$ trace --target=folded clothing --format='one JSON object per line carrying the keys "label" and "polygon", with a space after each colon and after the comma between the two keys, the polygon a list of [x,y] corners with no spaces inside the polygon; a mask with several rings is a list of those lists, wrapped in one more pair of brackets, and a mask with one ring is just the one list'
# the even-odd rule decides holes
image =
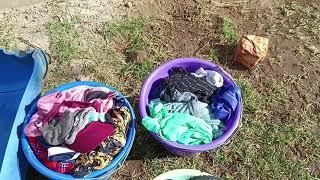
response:
{"label": "folded clothing", "polygon": [[223,120],[225,120],[229,119],[233,111],[234,112],[235,111],[240,99],[241,95],[240,87],[231,85],[229,86],[224,86],[220,88],[212,98],[212,100],[211,109],[213,113],[215,118]]}
{"label": "folded clothing", "polygon": [[143,118],[142,123],[148,130],[158,134],[164,139],[170,141],[174,141],[182,144],[189,145],[195,145],[206,144],[211,142],[213,138],[212,127],[202,119],[192,116],[188,114],[178,113],[169,113],[165,107],[161,102],[151,102],[149,105],[150,117]]}
{"label": "folded clothing", "polygon": [[175,67],[169,70],[169,77],[165,78],[164,84],[163,85],[164,89],[161,93],[160,98],[168,102],[174,101],[172,97],[173,97],[177,89],[180,93],[188,92],[195,94],[199,100],[203,102],[209,102],[209,99],[214,93],[217,88],[213,85],[212,85],[207,81],[205,77],[197,77],[188,72],[182,68]]}
{"label": "folded clothing", "polygon": [[[80,109],[88,107],[88,105],[82,105],[78,103],[74,104],[66,103],[63,102],[76,102],[91,103],[91,106],[95,108],[97,112],[101,113],[105,113],[113,107],[113,99],[118,93],[113,92],[107,88],[103,87],[78,86],[64,91],[59,92],[55,92],[51,94],[44,96],[38,100],[37,105],[38,111],[31,117],[30,121],[27,125],[24,130],[26,136],[31,137],[35,137],[43,135],[39,128],[50,121],[56,117],[63,116],[64,112],[68,110],[68,111],[73,112]],[[57,109],[53,115],[52,111],[53,109]],[[99,99],[91,99],[96,96]]]}
{"label": "folded clothing", "polygon": [[66,144],[67,147],[77,152],[83,153],[87,153],[94,150],[95,148],[99,146],[100,143],[108,137],[112,135],[114,131],[114,129],[113,125],[107,123],[97,122],[96,121],[90,123],[76,135],[75,141],[71,144]]}

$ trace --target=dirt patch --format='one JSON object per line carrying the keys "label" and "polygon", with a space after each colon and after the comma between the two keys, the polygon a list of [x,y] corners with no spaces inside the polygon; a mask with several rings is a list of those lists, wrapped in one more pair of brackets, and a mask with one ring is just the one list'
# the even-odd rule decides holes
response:
{"label": "dirt patch", "polygon": [[9,8],[15,8],[25,6],[32,5],[38,3],[44,2],[47,0],[2,0],[0,5],[0,9]]}
{"label": "dirt patch", "polygon": [[15,9],[5,9],[0,12],[0,20],[9,23],[13,28],[16,38],[20,40],[18,47],[20,49],[25,49],[29,47],[40,47],[45,50],[49,50],[49,41],[47,27],[49,22],[53,21],[55,19],[70,20],[73,18],[81,19],[81,24],[88,30],[94,31],[105,22],[112,19],[116,19],[126,14],[122,2],[118,1],[91,0],[83,1],[74,0],[70,1],[51,1],[34,5],[26,6]]}
{"label": "dirt patch", "polygon": [[121,180],[124,179],[139,179],[145,175],[143,171],[144,160],[128,160],[121,168],[125,169],[125,171],[121,171],[121,174],[117,174],[113,179]]}
{"label": "dirt patch", "polygon": [[[222,66],[236,77],[243,76],[250,79],[254,82],[259,83],[258,79],[265,77],[276,78],[296,77],[306,84],[311,83],[315,77],[317,80],[319,77],[316,72],[319,67],[316,65],[310,65],[319,55],[313,54],[306,48],[306,44],[311,44],[316,50],[320,48],[318,43],[312,40],[313,37],[306,33],[303,26],[297,33],[292,33],[292,30],[295,26],[295,22],[301,18],[302,14],[294,14],[288,19],[284,12],[289,8],[290,4],[275,7],[275,2],[269,1],[252,1],[249,3],[231,5],[227,3],[218,4],[214,2],[197,3],[197,1],[161,1],[157,4],[159,9],[162,9],[166,14],[158,18],[164,17],[165,21],[156,22],[151,28],[152,34],[157,35],[160,42],[164,42],[163,48],[170,52],[169,59],[180,57],[198,57],[208,59],[208,52],[213,48],[218,49],[220,53],[220,57],[217,63]],[[264,36],[270,38],[270,48],[268,54],[268,58],[263,62],[253,71],[237,71],[241,69],[233,60],[234,46],[222,40],[219,31],[222,16],[228,16],[237,26],[239,31],[237,35],[246,34],[254,34]],[[312,12],[316,14],[317,8],[313,7]],[[297,94],[294,99],[300,98]]]}

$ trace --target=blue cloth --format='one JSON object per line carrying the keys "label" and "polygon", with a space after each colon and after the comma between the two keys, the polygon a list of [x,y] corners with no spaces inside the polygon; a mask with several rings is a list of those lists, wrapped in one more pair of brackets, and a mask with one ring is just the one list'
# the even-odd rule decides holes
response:
{"label": "blue cloth", "polygon": [[64,162],[75,163],[75,160],[71,158],[76,154],[74,153],[65,153],[63,154],[56,155],[50,156],[48,157],[49,161],[58,162]]}
{"label": "blue cloth", "polygon": [[60,146],[55,146],[57,147],[52,147],[48,149],[48,159],[49,161],[62,162],[70,162],[74,163],[76,158],[78,158],[80,154],[81,153],[76,153],[76,152],[68,148]]}
{"label": "blue cloth", "polygon": [[42,50],[30,51],[22,53],[9,53],[1,49],[0,50],[0,128],[1,135],[0,138],[0,179],[19,179],[23,178],[23,172],[20,174],[19,170],[24,171],[26,159],[23,155],[21,146],[19,144],[19,139],[21,135],[21,128],[19,129],[26,115],[26,113],[39,95],[41,91],[43,79],[47,70],[47,63],[46,58]]}
{"label": "blue cloth", "polygon": [[239,101],[241,94],[240,87],[236,86],[223,86],[217,90],[215,95],[212,98],[212,100],[211,109],[214,115],[214,118],[222,120],[230,119],[229,118],[234,110],[235,111],[236,108],[239,102]]}

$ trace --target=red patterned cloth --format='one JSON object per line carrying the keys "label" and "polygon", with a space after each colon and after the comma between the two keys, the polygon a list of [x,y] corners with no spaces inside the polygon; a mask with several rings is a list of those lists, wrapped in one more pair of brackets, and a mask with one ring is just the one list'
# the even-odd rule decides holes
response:
{"label": "red patterned cloth", "polygon": [[29,143],[32,150],[34,154],[38,159],[40,161],[48,168],[56,172],[65,174],[66,173],[71,172],[74,167],[74,164],[69,162],[57,162],[49,161],[48,158],[48,153],[47,151],[38,140],[37,138],[33,137],[27,137]]}

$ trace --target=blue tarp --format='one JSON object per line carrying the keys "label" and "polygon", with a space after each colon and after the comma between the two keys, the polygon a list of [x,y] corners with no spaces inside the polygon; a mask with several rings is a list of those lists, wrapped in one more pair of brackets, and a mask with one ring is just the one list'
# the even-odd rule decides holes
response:
{"label": "blue tarp", "polygon": [[5,179],[23,179],[27,162],[24,158],[19,138],[22,132],[22,124],[28,110],[40,94],[41,93],[42,83],[47,70],[47,61],[44,52],[41,50],[30,51],[22,53],[9,53],[1,49],[0,50],[0,180]]}

